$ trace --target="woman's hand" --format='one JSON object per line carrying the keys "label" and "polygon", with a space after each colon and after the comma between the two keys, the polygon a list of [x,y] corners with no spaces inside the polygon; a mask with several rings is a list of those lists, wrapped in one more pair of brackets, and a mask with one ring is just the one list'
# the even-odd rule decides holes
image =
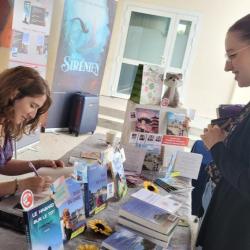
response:
{"label": "woman's hand", "polygon": [[48,176],[43,177],[39,176],[34,176],[36,177],[31,177],[23,179],[19,179],[18,182],[18,192],[22,192],[26,189],[30,189],[33,193],[39,193],[44,191],[49,188],[52,183],[52,178]]}
{"label": "woman's hand", "polygon": [[204,143],[206,147],[210,150],[213,146],[214,145],[219,142],[223,141],[225,139],[226,135],[225,131],[220,128],[219,126],[215,125],[216,126],[208,125],[209,126],[205,129],[204,130],[204,134],[203,134],[200,136]]}
{"label": "woman's hand", "polygon": [[35,165],[36,169],[43,168],[41,167],[56,168],[61,168],[65,166],[64,162],[60,160],[36,160],[38,161],[33,161],[31,162]]}

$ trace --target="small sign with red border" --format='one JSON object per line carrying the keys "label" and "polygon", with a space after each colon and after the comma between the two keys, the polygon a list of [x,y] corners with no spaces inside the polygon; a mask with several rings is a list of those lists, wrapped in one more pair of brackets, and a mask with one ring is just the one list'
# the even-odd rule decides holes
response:
{"label": "small sign with red border", "polygon": [[20,202],[22,207],[23,207],[24,210],[28,210],[32,208],[34,204],[34,196],[32,191],[27,189],[28,190],[24,190],[21,196]]}

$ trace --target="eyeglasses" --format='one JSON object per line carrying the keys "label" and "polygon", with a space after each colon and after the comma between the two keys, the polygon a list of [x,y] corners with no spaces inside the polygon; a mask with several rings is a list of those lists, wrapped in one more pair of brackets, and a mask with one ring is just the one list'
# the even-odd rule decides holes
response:
{"label": "eyeglasses", "polygon": [[232,62],[232,61],[238,53],[239,53],[247,49],[248,48],[250,48],[250,45],[249,45],[247,46],[246,46],[235,51],[231,53],[227,54],[227,52],[225,55],[227,63],[228,62]]}

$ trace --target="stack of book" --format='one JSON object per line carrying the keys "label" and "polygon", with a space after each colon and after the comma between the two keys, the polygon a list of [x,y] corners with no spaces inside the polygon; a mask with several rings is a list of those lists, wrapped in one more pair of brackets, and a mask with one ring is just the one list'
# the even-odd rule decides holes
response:
{"label": "stack of book", "polygon": [[136,193],[126,202],[122,205],[119,211],[119,216],[118,221],[119,225],[124,226],[135,233],[165,248],[168,244],[172,235],[174,230],[179,222],[179,217],[174,214],[180,207],[182,205],[180,203],[168,197],[165,197],[146,190],[147,189],[141,189]]}

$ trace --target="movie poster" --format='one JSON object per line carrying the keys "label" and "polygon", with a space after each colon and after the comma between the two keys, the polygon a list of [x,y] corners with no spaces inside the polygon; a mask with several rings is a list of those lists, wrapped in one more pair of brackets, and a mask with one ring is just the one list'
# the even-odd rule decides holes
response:
{"label": "movie poster", "polygon": [[54,80],[54,84],[52,90],[55,92],[69,92],[82,91],[89,92],[93,94],[99,94],[104,67],[113,23],[114,12],[115,4],[115,0],[65,0],[64,10],[61,35],[58,50]]}

